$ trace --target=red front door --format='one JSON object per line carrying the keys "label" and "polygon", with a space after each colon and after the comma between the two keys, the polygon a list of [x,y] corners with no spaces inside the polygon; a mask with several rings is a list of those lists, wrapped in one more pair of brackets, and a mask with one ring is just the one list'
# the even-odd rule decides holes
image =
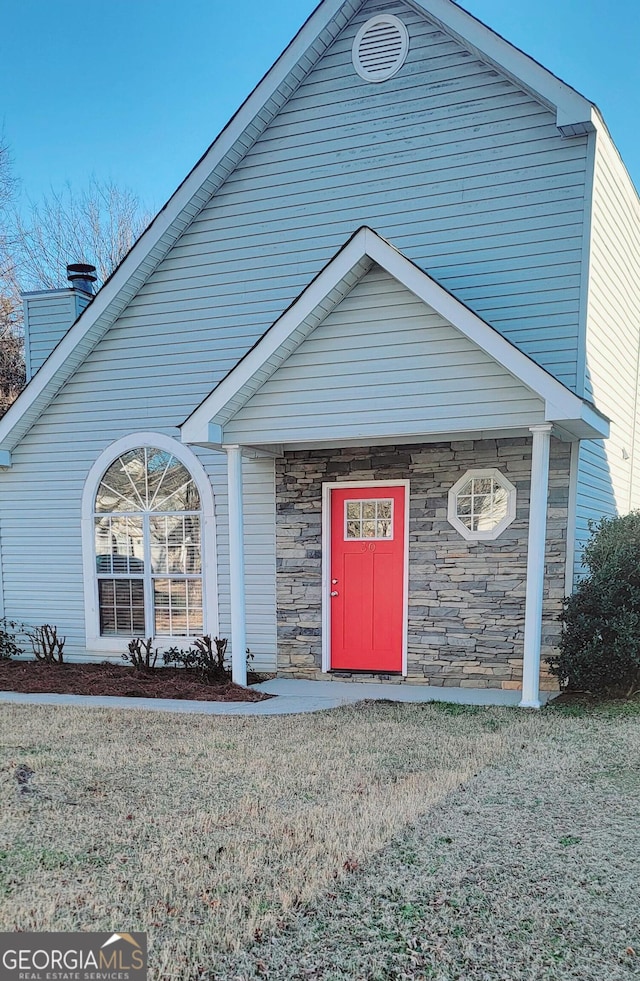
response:
{"label": "red front door", "polygon": [[335,670],[355,670],[371,672],[402,672],[405,542],[405,486],[377,486],[362,488],[336,488],[331,490],[331,551],[330,572],[331,668]]}

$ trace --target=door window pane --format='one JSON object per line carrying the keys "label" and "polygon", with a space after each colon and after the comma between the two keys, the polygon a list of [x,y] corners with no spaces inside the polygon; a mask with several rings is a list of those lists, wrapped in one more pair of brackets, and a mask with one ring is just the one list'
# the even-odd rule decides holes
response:
{"label": "door window pane", "polygon": [[374,500],[358,500],[345,502],[345,540],[353,539],[358,540],[393,539],[393,501],[389,499],[376,499]]}

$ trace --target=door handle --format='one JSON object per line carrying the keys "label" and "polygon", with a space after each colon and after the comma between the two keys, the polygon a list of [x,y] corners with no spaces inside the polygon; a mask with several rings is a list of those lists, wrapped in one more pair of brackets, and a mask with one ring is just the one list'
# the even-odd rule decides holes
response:
{"label": "door handle", "polygon": [[336,590],[332,590],[330,594],[331,597],[337,597],[339,594],[340,593]]}

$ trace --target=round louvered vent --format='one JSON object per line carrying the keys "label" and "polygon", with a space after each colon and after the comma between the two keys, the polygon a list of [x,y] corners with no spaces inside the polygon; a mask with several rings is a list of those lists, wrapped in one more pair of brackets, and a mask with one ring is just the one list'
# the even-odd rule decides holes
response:
{"label": "round louvered vent", "polygon": [[409,37],[405,25],[393,15],[380,15],[367,21],[358,32],[354,41],[352,53],[354,67],[362,78],[371,82],[382,82],[394,76],[401,68],[405,61],[409,45]]}

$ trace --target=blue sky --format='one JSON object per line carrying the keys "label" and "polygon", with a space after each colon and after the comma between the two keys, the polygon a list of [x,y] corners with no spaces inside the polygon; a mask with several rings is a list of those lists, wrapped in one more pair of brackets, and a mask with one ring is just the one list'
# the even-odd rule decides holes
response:
{"label": "blue sky", "polygon": [[[22,179],[23,193],[33,199],[69,180],[74,187],[83,187],[91,175],[131,188],[154,210],[163,204],[314,8],[314,0],[233,0],[98,0],[86,5],[73,0],[2,0],[2,34],[0,38],[0,126],[13,150],[16,175]],[[466,0],[463,6],[534,57],[599,105],[636,184],[640,187],[640,3],[636,0],[618,0],[606,6],[599,0]]]}

